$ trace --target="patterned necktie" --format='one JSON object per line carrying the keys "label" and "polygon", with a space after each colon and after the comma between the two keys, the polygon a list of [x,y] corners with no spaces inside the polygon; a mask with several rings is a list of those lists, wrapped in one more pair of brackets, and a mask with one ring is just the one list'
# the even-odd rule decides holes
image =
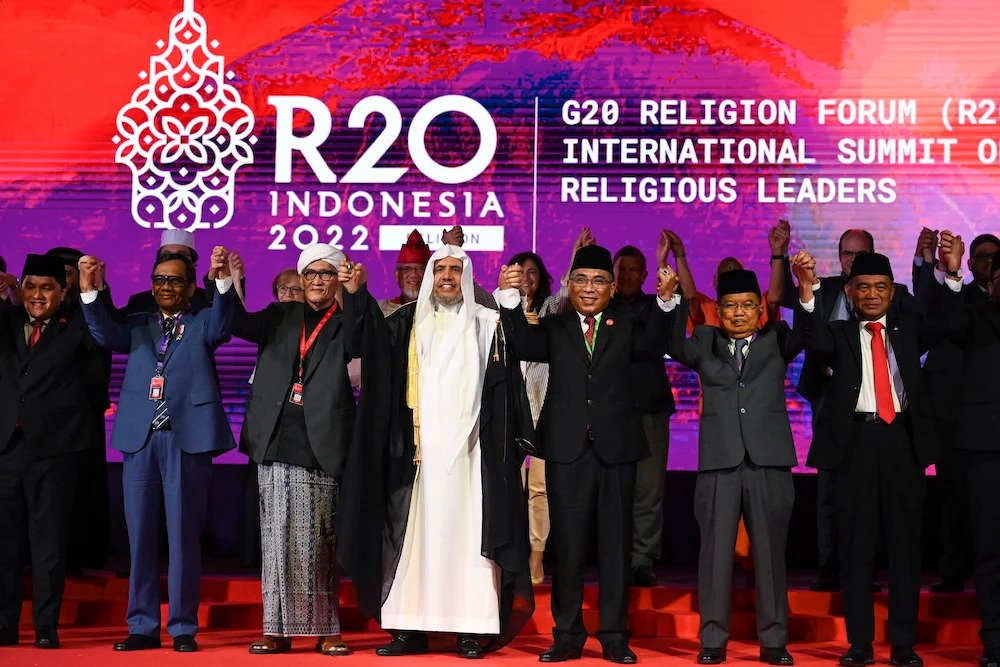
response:
{"label": "patterned necktie", "polygon": [[30,351],[40,339],[44,325],[43,321],[37,319],[31,322],[33,329],[31,332],[27,341],[27,349]]}
{"label": "patterned necktie", "polygon": [[747,339],[737,339],[734,344],[734,355],[737,366],[742,373],[742,371],[745,359],[745,351],[748,345]]}
{"label": "patterned necktie", "polygon": [[887,350],[881,334],[884,325],[878,322],[869,322],[864,326],[872,335],[871,351],[876,402],[876,412],[884,422],[890,423],[895,419],[896,415],[892,394],[892,389],[890,379]]}
{"label": "patterned necktie", "polygon": [[584,323],[586,324],[587,328],[585,332],[585,336],[588,352],[592,357],[594,347],[595,319],[593,316],[586,316],[584,319]]}
{"label": "patterned necktie", "polygon": [[[161,399],[156,405],[154,411],[154,415],[151,424],[153,430],[163,430],[169,426],[169,414],[165,400]],[[165,337],[171,336],[176,317],[165,317],[162,324],[163,332]]]}
{"label": "patterned necktie", "polygon": [[172,334],[175,317],[165,317],[163,320],[163,330],[164,336],[168,336]]}

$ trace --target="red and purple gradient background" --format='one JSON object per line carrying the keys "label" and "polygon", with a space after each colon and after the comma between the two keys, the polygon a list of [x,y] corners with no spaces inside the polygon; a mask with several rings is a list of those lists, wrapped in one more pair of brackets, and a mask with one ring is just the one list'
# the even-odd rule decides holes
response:
{"label": "red and purple gradient background", "polygon": [[[908,2],[902,0],[605,2],[581,0],[272,2],[268,0],[199,0],[194,4],[236,76],[233,82],[257,119],[255,163],[237,173],[236,213],[225,228],[197,233],[201,252],[221,243],[249,258],[248,293],[252,307],[268,301],[270,277],[295,261],[297,250],[267,251],[272,224],[366,225],[373,249],[354,255],[370,266],[374,293],[391,294],[394,255],[376,250],[379,224],[411,224],[414,219],[271,218],[268,191],[276,189],[352,191],[379,187],[320,186],[297,162],[295,182],[286,188],[273,186],[274,109],[266,103],[269,95],[308,95],[325,101],[333,116],[333,135],[323,151],[335,172],[341,175],[381,126],[347,130],[347,116],[357,100],[376,93],[392,99],[403,112],[404,131],[418,106],[441,94],[465,94],[486,106],[497,124],[500,144],[492,165],[477,179],[454,189],[498,192],[506,218],[418,221],[443,224],[503,223],[507,237],[504,253],[475,253],[476,272],[487,285],[504,257],[532,246],[532,214],[537,213],[537,247],[556,276],[565,269],[569,247],[580,226],[589,226],[600,242],[613,248],[629,242],[652,254],[658,229],[670,226],[684,236],[699,284],[707,291],[716,261],[735,254],[763,275],[767,265],[766,229],[780,216],[793,222],[792,249],[809,248],[828,272],[836,270],[836,238],[845,227],[868,228],[905,278],[919,227],[951,228],[967,237],[996,230],[996,167],[977,164],[974,145],[994,130],[974,127],[947,134],[941,127],[940,106],[947,96],[992,99],[998,88],[1000,12],[992,1]],[[143,288],[159,233],[136,226],[129,212],[130,173],[114,161],[115,115],[128,99],[182,2],[36,0],[0,3],[0,252],[16,272],[26,253],[66,244],[104,257],[118,298]],[[795,98],[804,110],[797,125],[784,128],[737,128],[723,135],[804,137],[821,164],[797,168],[704,166],[641,170],[654,175],[734,175],[744,184],[737,204],[561,204],[558,183],[563,174],[621,175],[623,168],[562,166],[562,136],[654,136],[677,128],[640,128],[633,121],[587,131],[562,127],[559,108],[567,98],[614,99],[634,109],[641,98],[705,98]],[[766,205],[755,202],[754,182],[757,175],[894,177],[898,184],[895,204]],[[963,142],[952,165],[842,167],[831,156],[841,136],[951,136]],[[815,124],[816,98],[915,98],[920,106],[919,124],[906,128],[845,128]],[[695,464],[696,390],[689,375],[673,370],[683,408],[675,421],[670,467],[689,468]],[[443,163],[467,154],[471,133],[459,120],[435,126],[428,147]],[[219,368],[232,370],[229,408],[238,429],[245,353],[236,349]],[[808,416],[790,391],[800,460],[808,443]],[[535,97],[540,109],[537,212],[532,197]],[[412,168],[398,187],[440,191]],[[400,137],[382,163],[411,167]]]}

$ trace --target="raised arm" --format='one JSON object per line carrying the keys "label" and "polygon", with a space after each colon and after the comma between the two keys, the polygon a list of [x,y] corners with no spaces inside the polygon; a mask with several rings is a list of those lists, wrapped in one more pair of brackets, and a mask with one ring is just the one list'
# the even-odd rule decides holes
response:
{"label": "raised arm", "polygon": [[815,272],[816,262],[807,251],[799,251],[791,260],[791,270],[798,282],[799,318],[796,322],[796,329],[806,347],[824,359],[830,359],[833,355],[833,339],[829,324],[823,316],[822,298]]}
{"label": "raised arm", "polygon": [[99,259],[90,255],[84,255],[79,261],[78,265],[81,296],[81,306],[90,332],[97,344],[104,348],[119,352],[128,352],[131,344],[131,329],[123,322],[118,321],[112,317],[104,301],[98,298],[99,292],[104,285],[104,263]]}
{"label": "raised arm", "polygon": [[529,324],[521,307],[519,291],[523,278],[523,269],[519,264],[509,266],[505,265],[501,267],[496,296],[505,339],[510,346],[516,357],[525,361],[546,362],[550,361],[547,334],[543,326]]}
{"label": "raised arm", "polygon": [[771,254],[770,259],[770,276],[767,291],[767,303],[768,321],[775,322],[780,321],[780,308],[782,304],[785,285],[785,269],[790,237],[790,223],[784,219],[779,219],[778,223],[768,231],[768,241]]}
{"label": "raised arm", "polygon": [[678,277],[681,294],[684,299],[689,301],[694,299],[697,294],[697,290],[694,279],[687,260],[685,247],[681,238],[673,230],[664,230],[661,234],[667,239],[669,251],[673,254],[676,265],[676,272]]}
{"label": "raised arm", "polygon": [[345,348],[349,358],[359,358],[363,356],[364,341],[362,336],[369,335],[383,337],[391,343],[392,341],[391,331],[384,318],[376,300],[371,296],[367,288],[368,273],[365,267],[360,262],[356,263],[345,259],[341,261],[338,267],[338,279],[341,283],[344,314]]}

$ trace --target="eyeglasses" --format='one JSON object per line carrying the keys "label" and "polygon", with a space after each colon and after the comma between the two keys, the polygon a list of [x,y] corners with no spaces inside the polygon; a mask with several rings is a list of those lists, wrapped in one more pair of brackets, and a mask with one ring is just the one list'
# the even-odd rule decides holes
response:
{"label": "eyeglasses", "polygon": [[322,270],[318,271],[313,269],[308,269],[302,272],[301,277],[307,282],[311,282],[318,277],[320,278],[321,282],[326,283],[330,282],[337,276],[336,272],[329,270]]}
{"label": "eyeglasses", "polygon": [[410,274],[416,274],[423,273],[426,267],[420,266],[407,266],[397,265],[396,270],[405,275]]}
{"label": "eyeglasses", "polygon": [[613,283],[613,282],[602,277],[597,277],[589,279],[584,276],[577,275],[577,276],[570,277],[569,282],[578,287],[583,287],[590,284],[597,289],[604,289]]}
{"label": "eyeglasses", "polygon": [[979,262],[991,262],[995,254],[996,253],[977,253],[972,255],[972,259]]}
{"label": "eyeglasses", "polygon": [[760,307],[760,303],[748,302],[740,303],[726,302],[720,305],[720,309],[724,312],[729,313],[733,313],[738,310],[746,312],[752,312]]}
{"label": "eyeglasses", "polygon": [[171,276],[155,274],[151,276],[152,284],[156,287],[163,287],[164,285],[168,285],[172,288],[179,288],[184,286],[189,282],[185,279],[178,276]]}
{"label": "eyeglasses", "polygon": [[280,295],[289,293],[295,295],[303,293],[303,289],[301,287],[293,286],[287,286],[283,285],[277,287],[276,292]]}

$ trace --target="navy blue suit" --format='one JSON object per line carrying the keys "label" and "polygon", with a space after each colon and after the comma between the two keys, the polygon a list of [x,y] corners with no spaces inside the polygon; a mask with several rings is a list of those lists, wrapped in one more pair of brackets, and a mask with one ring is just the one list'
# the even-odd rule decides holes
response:
{"label": "navy blue suit", "polygon": [[229,339],[236,296],[232,288],[212,301],[211,307],[185,312],[166,353],[164,371],[165,399],[169,413],[170,430],[151,430],[156,402],[149,399],[150,380],[154,376],[163,333],[157,313],[130,314],[123,323],[115,321],[101,299],[82,306],[90,330],[99,345],[129,355],[110,446],[124,453],[123,482],[125,515],[129,534],[131,565],[127,619],[130,634],[160,635],[160,594],[158,560],[161,515],[166,514],[169,554],[168,587],[169,606],[168,631],[173,636],[195,634],[200,597],[201,533],[204,525],[212,457],[236,445],[225,414],[213,362],[213,351]]}

